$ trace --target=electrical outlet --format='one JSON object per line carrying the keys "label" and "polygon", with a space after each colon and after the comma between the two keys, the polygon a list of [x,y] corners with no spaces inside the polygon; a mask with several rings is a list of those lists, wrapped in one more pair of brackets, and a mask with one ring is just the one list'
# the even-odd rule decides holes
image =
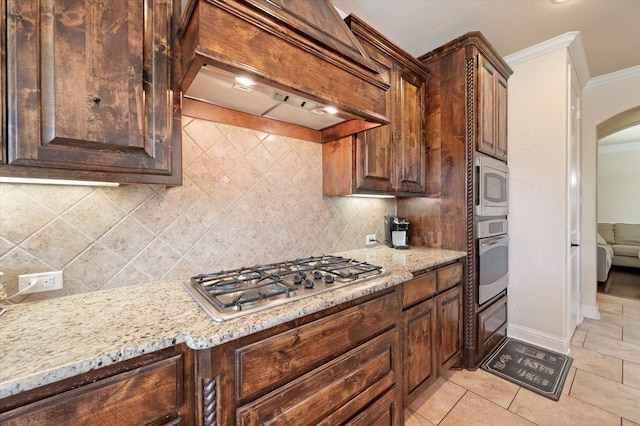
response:
{"label": "electrical outlet", "polygon": [[376,243],[377,239],[376,234],[369,234],[371,235],[366,235],[365,240],[366,245],[371,245]]}
{"label": "electrical outlet", "polygon": [[32,283],[36,283],[28,290],[23,294],[26,294],[56,290],[63,288],[63,275],[62,271],[54,271],[52,272],[19,275],[19,286],[18,290],[21,291],[26,288]]}

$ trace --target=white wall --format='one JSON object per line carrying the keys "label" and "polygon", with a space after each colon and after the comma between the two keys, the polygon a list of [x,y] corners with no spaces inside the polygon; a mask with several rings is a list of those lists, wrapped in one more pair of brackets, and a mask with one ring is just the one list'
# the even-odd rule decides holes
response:
{"label": "white wall", "polygon": [[582,282],[581,293],[584,316],[598,317],[598,312],[596,298],[597,289],[596,270],[596,227],[597,219],[596,210],[597,130],[597,125],[620,113],[640,105],[640,65],[629,69],[592,79],[583,90],[582,115],[582,253],[581,261],[582,267]]}
{"label": "white wall", "polygon": [[515,71],[509,81],[509,100],[508,104],[509,124],[510,207],[509,218],[510,245],[509,316],[509,334],[517,337],[528,334],[527,340],[564,351],[566,304],[565,298],[568,272],[567,185],[568,144],[567,139],[568,82],[567,77],[567,49],[561,49],[515,64],[509,64]]}
{"label": "white wall", "polygon": [[598,163],[597,172],[597,217],[599,222],[608,223],[640,223],[640,149],[614,150],[607,149],[600,152],[597,158]]}

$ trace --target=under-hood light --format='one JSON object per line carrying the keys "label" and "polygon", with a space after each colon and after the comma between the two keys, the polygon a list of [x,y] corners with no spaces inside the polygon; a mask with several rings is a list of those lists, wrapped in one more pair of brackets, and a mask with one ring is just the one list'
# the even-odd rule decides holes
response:
{"label": "under-hood light", "polygon": [[236,78],[235,76],[235,81],[242,85],[246,87],[250,87],[256,84],[253,80],[247,77],[245,77],[237,76]]}
{"label": "under-hood light", "polygon": [[324,111],[325,111],[330,114],[337,114],[338,110],[334,107],[330,106],[326,106],[325,108],[324,106]]}
{"label": "under-hood light", "polygon": [[367,194],[350,194],[345,196],[348,196],[346,197],[359,198],[375,198],[382,199],[395,198],[395,196],[391,195],[387,195]]}
{"label": "under-hood light", "polygon": [[70,180],[42,179],[30,178],[0,177],[0,183],[31,184],[65,185],[68,186],[89,186],[112,187],[116,187],[120,185],[119,183],[115,182],[90,181]]}
{"label": "under-hood light", "polygon": [[249,93],[253,92],[253,89],[251,87],[245,86],[241,84],[234,84],[232,87],[237,90],[247,93]]}
{"label": "under-hood light", "polygon": [[256,85],[256,83],[251,79],[247,77],[237,76],[236,75],[235,80],[238,84],[234,84],[232,87],[237,90],[247,93],[252,93],[253,91],[252,86]]}

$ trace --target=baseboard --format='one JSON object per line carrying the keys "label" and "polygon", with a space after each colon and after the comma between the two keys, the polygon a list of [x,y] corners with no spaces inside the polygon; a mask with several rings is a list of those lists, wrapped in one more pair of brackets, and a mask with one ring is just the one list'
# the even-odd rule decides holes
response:
{"label": "baseboard", "polygon": [[598,320],[600,319],[600,315],[599,310],[597,304],[595,306],[589,305],[583,305],[585,304],[581,305],[581,310],[583,317]]}
{"label": "baseboard", "polygon": [[567,340],[531,329],[515,325],[507,325],[507,336],[516,339],[536,345],[564,354],[568,354],[570,347],[570,343],[571,337]]}

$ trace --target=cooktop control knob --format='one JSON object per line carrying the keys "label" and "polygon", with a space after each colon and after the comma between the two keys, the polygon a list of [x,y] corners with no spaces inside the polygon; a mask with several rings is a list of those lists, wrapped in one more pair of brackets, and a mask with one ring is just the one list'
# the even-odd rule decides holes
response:
{"label": "cooktop control knob", "polygon": [[322,278],[322,273],[319,271],[315,271],[313,275],[314,277],[314,279],[318,280]]}
{"label": "cooktop control knob", "polygon": [[325,275],[325,283],[328,284],[333,284],[334,282],[334,276],[329,274]]}
{"label": "cooktop control knob", "polygon": [[314,288],[314,284],[312,280],[308,279],[306,279],[304,285],[305,288],[310,289]]}

